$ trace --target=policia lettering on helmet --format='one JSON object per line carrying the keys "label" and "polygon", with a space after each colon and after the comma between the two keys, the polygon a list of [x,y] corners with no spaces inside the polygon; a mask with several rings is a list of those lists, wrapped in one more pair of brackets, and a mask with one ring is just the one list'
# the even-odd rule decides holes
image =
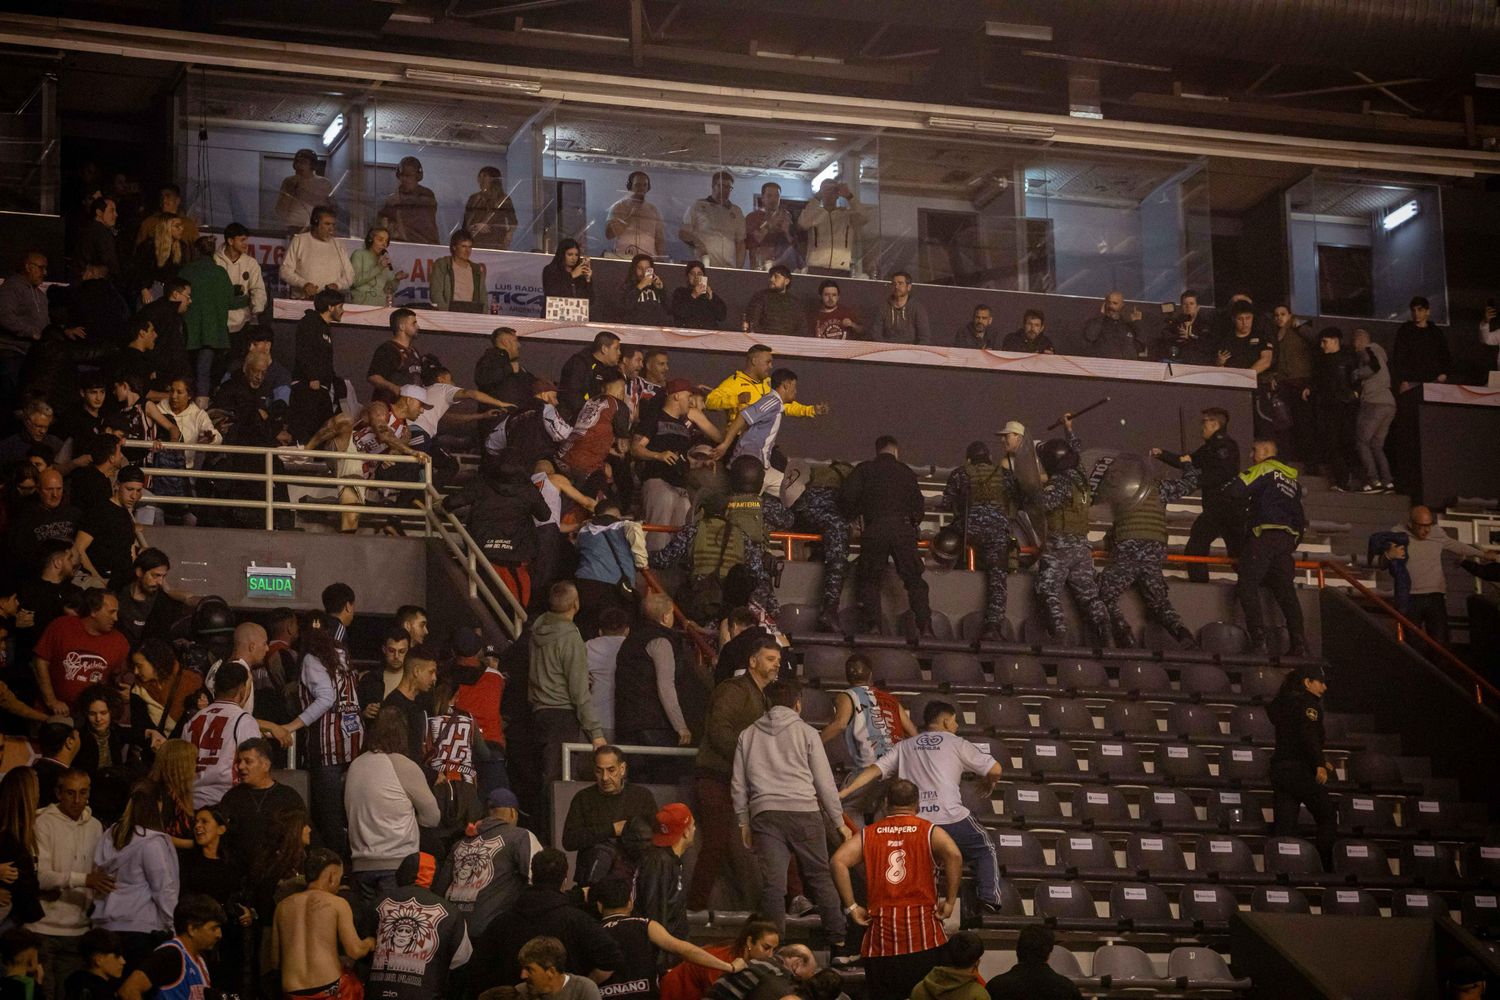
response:
{"label": "policia lettering on helmet", "polygon": [[1224,488],[1228,495],[1248,500],[1248,533],[1238,558],[1236,595],[1243,612],[1250,639],[1250,652],[1266,652],[1266,636],[1260,597],[1260,586],[1268,587],[1281,611],[1290,636],[1290,653],[1295,656],[1306,655],[1302,613],[1294,585],[1295,555],[1306,522],[1297,470],[1278,461],[1276,443],[1269,439],[1257,439],[1252,446],[1252,466]]}
{"label": "policia lettering on helmet", "polygon": [[[993,461],[989,446],[976,440],[967,447],[964,464],[955,469],[946,483],[941,504],[955,514],[962,525],[961,534],[978,553],[985,568],[986,594],[981,639],[1007,642],[1012,638],[1010,626],[1006,618],[1008,553],[1011,542],[1011,530],[1007,511],[1015,508],[1018,487],[1011,469],[1001,467]],[[958,556],[963,557],[961,541]]]}
{"label": "policia lettering on helmet", "polygon": [[1103,644],[1109,637],[1109,616],[1100,598],[1088,535],[1090,509],[1092,498],[1085,476],[1079,469],[1081,443],[1073,431],[1072,414],[1063,415],[1065,438],[1048,440],[1039,446],[1038,456],[1046,477],[1040,498],[1046,521],[1047,537],[1038,568],[1036,593],[1043,606],[1050,635],[1060,645],[1067,645],[1063,591],[1067,587],[1092,628],[1094,640]]}
{"label": "policia lettering on helmet", "polygon": [[1336,823],[1335,809],[1326,788],[1327,781],[1334,776],[1334,769],[1326,759],[1323,697],[1328,687],[1322,665],[1314,662],[1290,673],[1267,710],[1276,732],[1276,743],[1270,764],[1274,811],[1274,835],[1279,836],[1297,836],[1299,807],[1306,805],[1316,824],[1315,843],[1325,870],[1332,871]]}
{"label": "policia lettering on helmet", "polygon": [[923,499],[916,474],[899,460],[899,444],[893,436],[883,435],[875,441],[877,456],[856,466],[840,491],[840,507],[847,516],[862,518],[861,554],[857,566],[857,593],[862,631],[878,632],[880,620],[880,583],[887,560],[892,560],[905,587],[919,635],[932,637],[932,616],[918,543],[917,527],[924,515]]}

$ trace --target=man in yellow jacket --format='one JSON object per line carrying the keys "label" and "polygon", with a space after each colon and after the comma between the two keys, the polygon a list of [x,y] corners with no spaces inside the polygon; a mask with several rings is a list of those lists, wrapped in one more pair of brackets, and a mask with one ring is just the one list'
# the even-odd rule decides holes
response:
{"label": "man in yellow jacket", "polygon": [[[770,391],[770,376],[773,365],[773,350],[769,347],[758,344],[748,350],[745,368],[722,381],[717,387],[708,392],[705,402],[706,409],[724,411],[731,424],[741,411],[755,403]],[[811,404],[794,402],[785,404],[785,415],[800,417],[810,417],[826,414],[829,408],[827,403]]]}

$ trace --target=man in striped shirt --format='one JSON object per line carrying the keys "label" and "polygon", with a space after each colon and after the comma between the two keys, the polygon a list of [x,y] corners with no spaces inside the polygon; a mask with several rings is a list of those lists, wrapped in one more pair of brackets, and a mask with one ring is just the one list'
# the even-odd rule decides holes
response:
{"label": "man in striped shirt", "polygon": [[[895,779],[886,791],[887,815],[841,845],[830,860],[835,885],[851,919],[869,928],[861,944],[869,1000],[904,1000],[937,964],[941,964],[946,935],[941,924],[954,913],[964,860],[958,846],[944,830],[918,815],[919,789],[911,780]],[[862,861],[866,869],[867,906],[855,902],[849,870]],[[944,899],[939,905],[935,877],[935,863],[941,863],[944,875]]]}

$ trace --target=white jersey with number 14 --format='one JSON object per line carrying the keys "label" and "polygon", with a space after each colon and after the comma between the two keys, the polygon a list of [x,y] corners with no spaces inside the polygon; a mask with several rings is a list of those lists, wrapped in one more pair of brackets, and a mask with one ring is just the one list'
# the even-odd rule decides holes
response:
{"label": "white jersey with number 14", "polygon": [[216,804],[239,779],[233,765],[237,748],[241,742],[259,736],[259,729],[252,715],[237,703],[216,700],[190,719],[187,726],[187,737],[197,749],[197,777],[194,788],[194,809]]}

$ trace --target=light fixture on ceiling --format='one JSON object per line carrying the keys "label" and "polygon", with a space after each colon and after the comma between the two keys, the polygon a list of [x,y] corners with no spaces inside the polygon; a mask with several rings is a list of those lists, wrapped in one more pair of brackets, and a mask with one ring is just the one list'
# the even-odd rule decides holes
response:
{"label": "light fixture on ceiling", "polygon": [[341,112],[330,123],[322,133],[321,142],[326,149],[331,149],[342,134],[345,124],[345,117]]}
{"label": "light fixture on ceiling", "polygon": [[840,173],[838,160],[830,160],[830,162],[810,180],[810,189],[815,193],[825,181],[836,179]]}
{"label": "light fixture on ceiling", "polygon": [[1025,124],[932,116],[927,118],[926,123],[928,128],[976,132],[990,134],[1001,134],[1027,138],[1052,138],[1055,134],[1053,127]]}
{"label": "light fixture on ceiling", "polygon": [[1382,221],[1382,226],[1385,231],[1390,231],[1417,216],[1419,212],[1419,206],[1417,200],[1412,200],[1403,204],[1386,215]]}
{"label": "light fixture on ceiling", "polygon": [[508,90],[531,94],[539,93],[543,87],[540,81],[524,79],[512,79],[436,71],[410,67],[404,71],[404,77],[410,81],[455,84],[486,89]]}

